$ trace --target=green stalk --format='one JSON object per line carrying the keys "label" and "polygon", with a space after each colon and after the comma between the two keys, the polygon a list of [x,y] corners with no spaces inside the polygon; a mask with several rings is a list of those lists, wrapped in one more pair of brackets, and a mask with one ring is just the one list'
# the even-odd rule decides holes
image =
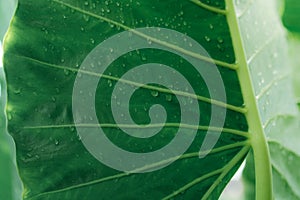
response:
{"label": "green stalk", "polygon": [[245,115],[247,119],[249,127],[250,140],[254,155],[255,170],[256,186],[256,200],[271,200],[273,195],[272,188],[272,175],[270,157],[268,146],[264,133],[263,127],[261,122],[258,108],[256,100],[252,82],[250,73],[248,67],[247,60],[239,28],[238,20],[236,14],[233,0],[226,0],[227,10],[227,20],[229,25],[230,31],[232,37],[233,45],[236,57],[236,61],[238,66],[237,72],[240,82],[245,105],[248,111]]}

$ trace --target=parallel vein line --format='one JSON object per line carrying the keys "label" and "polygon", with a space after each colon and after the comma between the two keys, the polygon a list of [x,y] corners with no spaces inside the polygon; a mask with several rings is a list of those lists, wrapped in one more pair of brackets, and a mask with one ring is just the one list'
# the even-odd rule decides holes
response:
{"label": "parallel vein line", "polygon": [[167,200],[171,199],[181,193],[192,187],[206,179],[216,175],[220,174],[220,175],[215,181],[213,184],[207,191],[202,198],[203,199],[208,199],[208,198],[211,193],[220,182],[236,164],[248,153],[250,146],[248,145],[243,147],[231,161],[222,168],[219,169],[211,172],[200,177],[195,179],[182,187],[175,191],[169,195],[163,198],[163,200]]}
{"label": "parallel vein line", "polygon": [[61,128],[80,127],[93,128],[97,127],[106,128],[122,128],[141,129],[154,128],[161,127],[165,127],[182,128],[198,130],[209,131],[215,131],[228,133],[245,137],[247,138],[251,135],[247,132],[234,129],[220,127],[206,126],[193,125],[181,123],[158,123],[156,124],[141,125],[129,124],[72,124],[54,125],[34,126],[27,126],[23,128],[26,129],[44,129]]}
{"label": "parallel vein line", "polygon": [[247,109],[240,107],[232,105],[216,100],[201,96],[195,94],[191,94],[186,92],[176,90],[172,90],[172,91],[168,89],[159,87],[158,86],[148,85],[143,84],[124,79],[116,77],[109,75],[101,74],[89,71],[86,71],[81,69],[77,69],[69,67],[58,65],[48,63],[24,56],[20,56],[16,55],[18,57],[34,62],[38,63],[42,65],[64,70],[67,70],[75,72],[80,72],[80,73],[89,75],[103,78],[115,81],[119,81],[123,83],[141,88],[157,91],[163,93],[169,94],[173,94],[190,98],[218,106],[223,107],[236,112],[243,113],[243,114],[247,112]]}
{"label": "parallel vein line", "polygon": [[266,128],[271,122],[280,119],[278,118],[282,118],[293,117],[293,118],[297,116],[297,113],[293,114],[291,113],[281,114],[283,113],[279,114],[278,114],[270,118],[263,124],[263,128]]}
{"label": "parallel vein line", "polygon": [[275,32],[270,38],[268,38],[264,44],[259,47],[260,48],[256,50],[252,56],[251,54],[251,56],[247,61],[248,66],[259,54],[263,50],[270,44],[278,37],[279,37],[282,32],[280,31]]}
{"label": "parallel vein line", "polygon": [[249,151],[250,147],[251,146],[244,146],[242,150],[238,153],[237,154],[228,164],[224,166],[223,171],[222,173],[209,189],[207,190],[202,199],[208,199],[208,198],[210,195],[220,183],[225,177],[233,168],[235,166],[244,158]]}
{"label": "parallel vein line", "polygon": [[284,180],[288,186],[287,188],[290,188],[293,193],[299,198],[296,199],[300,198],[299,190],[298,188],[294,188],[293,186],[294,185],[290,183],[284,175],[285,174],[281,172],[278,167],[273,164],[275,163],[272,163],[272,169],[277,172],[277,173],[281,175],[280,178]]}
{"label": "parallel vein line", "polygon": [[204,175],[200,177],[195,179],[182,187],[175,191],[169,195],[161,199],[164,200],[168,200],[173,198],[183,192],[187,190],[197,184],[203,181],[204,180],[214,176],[222,173],[223,169],[223,168],[216,170]]}
{"label": "parallel vein line", "polygon": [[283,149],[285,149],[295,156],[300,158],[300,153],[296,152],[289,147],[288,147],[285,145],[279,142],[278,140],[274,139],[268,139],[268,143],[271,144],[273,144],[278,146]]}
{"label": "parallel vein line", "polygon": [[278,82],[284,79],[289,77],[289,74],[284,74],[282,75],[277,77],[270,82],[263,88],[262,89],[258,95],[257,94],[256,98],[258,101],[265,93],[271,89],[273,85],[274,85]]}
{"label": "parallel vein line", "polygon": [[248,1],[246,6],[245,7],[237,16],[237,18],[241,18],[252,5],[254,2],[255,1],[252,0]]}
{"label": "parallel vein line", "polygon": [[[135,170],[131,172],[126,172],[102,178],[84,183],[75,185],[60,189],[44,192],[31,197],[29,198],[34,199],[43,196],[58,193],[76,189],[89,186],[116,179],[132,175],[135,173],[156,167],[164,164],[174,160],[174,158],[169,158],[171,159],[164,160],[160,162],[149,165],[146,166]],[[247,145],[249,141],[242,141],[240,142],[231,144],[216,148],[211,150],[209,154],[219,153],[217,152],[228,150]],[[195,158],[199,157],[199,152],[193,152],[191,153],[187,153],[178,158],[177,161],[180,160],[191,158]],[[216,174],[221,173],[217,170],[216,170],[205,176],[212,176],[210,175],[214,173]]]}
{"label": "parallel vein line", "polygon": [[220,9],[209,5],[205,4],[199,0],[189,0],[192,2],[201,7],[205,9],[219,14],[226,15],[227,11],[227,10]]}
{"label": "parallel vein line", "polygon": [[132,28],[120,23],[113,20],[82,9],[74,6],[70,4],[57,0],[52,0],[55,2],[75,10],[79,12],[90,16],[107,22],[123,29],[131,32],[154,43],[164,46],[177,51],[184,54],[207,62],[216,64],[216,65],[234,70],[238,69],[238,65],[234,64],[227,63],[223,61],[218,60],[207,57],[194,52],[189,51],[180,47],[158,39],[151,37]]}

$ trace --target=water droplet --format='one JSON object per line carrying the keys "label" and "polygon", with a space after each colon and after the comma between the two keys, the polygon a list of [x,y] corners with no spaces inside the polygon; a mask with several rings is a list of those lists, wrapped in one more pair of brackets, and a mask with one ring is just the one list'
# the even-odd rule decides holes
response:
{"label": "water droplet", "polygon": [[8,112],[7,117],[9,121],[12,120],[13,117],[12,116],[10,112],[9,114]]}
{"label": "water droplet", "polygon": [[273,126],[275,127],[276,126],[276,122],[277,121],[273,120],[272,125]]}
{"label": "water droplet", "polygon": [[147,59],[147,57],[143,55],[142,54],[141,59],[142,61],[146,61]]}
{"label": "water droplet", "polygon": [[204,37],[207,42],[210,42],[211,41],[210,37],[206,36]]}
{"label": "water droplet", "polygon": [[183,10],[182,12],[181,10],[178,14],[178,16],[183,16],[184,14]]}
{"label": "water droplet", "polygon": [[64,73],[67,77],[70,73],[70,71],[66,69],[64,69]]}
{"label": "water droplet", "polygon": [[87,22],[89,21],[90,17],[86,15],[83,15],[84,20]]}
{"label": "water droplet", "polygon": [[166,101],[170,101],[168,102],[172,101],[172,95],[168,94],[166,96]]}
{"label": "water droplet", "polygon": [[88,6],[89,4],[88,0],[87,2],[86,0],[84,3],[85,6]]}
{"label": "water droplet", "polygon": [[31,158],[32,156],[32,154],[28,153],[26,154],[28,158]]}
{"label": "water droplet", "polygon": [[158,91],[154,90],[152,90],[151,93],[152,96],[157,97],[159,95]]}
{"label": "water droplet", "polygon": [[15,90],[14,91],[15,94],[20,94],[21,93],[21,89],[20,88]]}
{"label": "water droplet", "polygon": [[111,87],[112,87],[112,81],[110,80],[106,81],[108,82],[108,86]]}
{"label": "water droplet", "polygon": [[268,67],[270,69],[274,66],[271,64],[269,64]]}
{"label": "water droplet", "polygon": [[274,70],[272,71],[273,75],[279,74],[278,73],[278,71],[276,70]]}
{"label": "water droplet", "polygon": [[220,44],[224,43],[224,42],[223,38],[219,37],[217,39],[218,43],[220,43]]}
{"label": "water droplet", "polygon": [[52,95],[51,99],[54,103],[56,100],[57,99],[53,96]]}
{"label": "water droplet", "polygon": [[[78,141],[82,141],[80,140],[82,139],[80,135],[76,135],[78,136]],[[78,155],[78,157],[79,157],[79,156]]]}
{"label": "water droplet", "polygon": [[90,40],[93,45],[95,42],[93,38],[90,39]]}
{"label": "water droplet", "polygon": [[59,141],[57,140],[55,140],[55,145],[59,145]]}
{"label": "water droplet", "polygon": [[212,29],[214,29],[214,26],[211,24],[209,24],[209,28]]}

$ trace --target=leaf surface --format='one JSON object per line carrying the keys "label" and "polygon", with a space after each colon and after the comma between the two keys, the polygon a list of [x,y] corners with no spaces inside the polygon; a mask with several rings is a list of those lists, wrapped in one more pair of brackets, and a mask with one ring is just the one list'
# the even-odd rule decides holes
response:
{"label": "leaf surface", "polygon": [[17,200],[21,198],[21,192],[22,188],[20,179],[16,169],[15,152],[15,146],[12,138],[8,135],[6,127],[7,126],[7,122],[5,114],[6,88],[4,72],[2,65],[2,62],[0,62],[0,124],[0,155],[0,186],[1,184],[0,193],[0,199],[6,199]]}
{"label": "leaf surface", "polygon": [[[286,78],[279,78],[281,76],[274,74],[273,88],[271,84],[263,90],[266,97],[259,96],[258,102],[263,101],[265,106],[262,113],[262,116],[271,115],[266,113],[273,113],[272,116],[265,121],[263,126],[268,140],[271,158],[273,178],[273,189],[275,199],[299,199],[300,183],[298,168],[300,159],[299,155],[299,146],[297,143],[300,137],[299,132],[300,128],[299,123],[300,122],[299,113],[295,107],[295,103],[299,97],[295,100],[293,96],[293,89],[289,83],[281,84],[284,87],[278,86],[278,81],[282,82],[286,79],[288,83],[293,76],[294,88],[296,92],[296,96],[299,96],[299,81],[298,77],[299,61],[298,57],[299,43],[294,34],[289,34],[288,39],[288,52],[282,52],[279,54],[285,54],[286,60],[289,59],[289,62],[281,63],[281,71],[276,71],[276,73],[282,74],[287,73]],[[283,16],[283,24],[291,31],[297,31],[298,24],[295,19],[300,16],[295,12],[299,2],[287,0],[285,3],[285,10]],[[255,195],[255,179],[253,171],[253,154],[251,154],[248,159],[248,163],[244,172],[245,193],[247,199],[253,199]],[[290,97],[283,97],[280,104],[273,104],[271,99],[275,98],[280,101],[278,96],[271,96],[275,88],[277,94],[290,94]],[[289,68],[288,66],[292,66],[294,68]],[[279,77],[276,81],[276,76]],[[284,111],[281,107],[284,107]]]}
{"label": "leaf surface", "polygon": [[[294,112],[294,107],[287,105],[281,96],[290,97],[288,76],[284,68],[285,48],[280,48],[284,43],[282,32],[273,9],[265,14],[263,10],[271,2],[241,2],[235,10],[231,1],[202,2],[198,1],[107,1],[90,1],[58,0],[46,1],[20,0],[17,11],[6,39],[4,62],[8,85],[8,99],[7,110],[9,130],[17,145],[17,159],[20,173],[24,186],[24,199],[124,199],[186,199],[203,198],[216,199],[244,159],[250,147],[249,137],[261,129],[261,123],[265,124],[276,115]],[[93,157],[84,146],[78,134],[79,129],[88,129],[92,132],[100,126],[110,140],[123,149],[141,154],[160,149],[172,141],[181,125],[180,117],[181,113],[179,99],[190,105],[196,101],[199,105],[199,109],[187,110],[190,121],[200,116],[198,124],[183,124],[183,134],[188,135],[192,129],[196,130],[195,138],[187,150],[178,160],[163,168],[145,173],[122,172],[106,166]],[[79,68],[89,53],[99,44],[124,31],[131,31],[133,35],[141,36],[142,41],[162,45],[163,49],[141,49],[132,51],[119,57],[101,74]],[[134,129],[139,126],[116,123],[110,108],[113,103],[111,94],[118,82],[134,86],[140,86],[133,94],[129,102],[130,115],[136,124],[145,125],[151,122],[151,107],[156,104],[163,105],[167,114],[167,123],[151,124],[150,128],[161,128],[158,134],[147,139],[132,137],[123,132],[121,128]],[[187,57],[192,57],[206,69],[213,67],[210,58],[193,51],[189,45],[178,46],[175,39],[149,37],[139,31],[144,27],[159,27],[163,29],[171,29],[189,36],[202,45],[216,64],[225,87],[226,102],[219,95],[222,88],[217,87],[211,92],[204,78],[184,59],[173,52],[180,52]],[[164,86],[154,83],[144,85],[140,83],[123,79],[122,76],[137,66],[149,63],[159,63],[170,67],[181,74],[188,80],[196,94],[179,90],[171,92]],[[88,115],[76,116],[72,105],[76,75],[92,80],[100,77],[97,87],[95,98],[97,123],[84,123],[76,127],[74,121],[80,118],[85,122],[89,119],[94,122],[95,118]],[[221,129],[222,133],[212,152],[199,160],[199,151],[208,133],[216,136]],[[214,106],[220,110],[220,116],[226,115],[223,127],[210,127],[211,110]],[[85,94],[82,107],[90,94],[88,88],[78,91]],[[166,160],[142,167],[147,170],[158,166]],[[126,106],[124,102],[118,102],[120,111]],[[128,164],[125,157],[120,160],[122,164]],[[111,49],[111,56],[119,49]],[[265,35],[256,36],[261,30]],[[165,78],[171,82],[177,82],[171,78]],[[260,109],[261,122],[257,116]],[[147,132],[144,126],[140,133]],[[157,75],[149,73],[149,78]],[[259,101],[256,106],[255,95]],[[239,25],[235,20],[239,17]],[[276,101],[268,102],[276,97]],[[43,184],[39,183],[43,177]]]}

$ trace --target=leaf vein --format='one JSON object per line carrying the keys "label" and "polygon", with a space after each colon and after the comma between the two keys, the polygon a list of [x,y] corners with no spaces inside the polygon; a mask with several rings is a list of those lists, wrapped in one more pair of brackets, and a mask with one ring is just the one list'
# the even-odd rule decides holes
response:
{"label": "leaf vein", "polygon": [[239,67],[235,64],[233,64],[218,60],[210,58],[188,50],[182,48],[176,45],[151,37],[132,28],[122,24],[113,20],[96,14],[82,9],[74,6],[70,4],[57,0],[52,0],[55,2],[75,10],[79,12],[90,16],[107,22],[123,29],[131,32],[154,43],[164,46],[182,53],[190,56],[207,62],[216,64],[216,65],[234,70],[235,70]]}
{"label": "leaf vein", "polygon": [[[63,192],[70,190],[79,189],[77,188],[87,187],[92,185],[101,183],[103,182],[112,180],[120,178],[127,176],[133,175],[134,173],[138,173],[139,171],[143,171],[146,169],[150,169],[169,162],[175,158],[169,158],[171,159],[164,160],[160,162],[149,165],[146,166],[132,171],[133,172],[125,172],[95,180],[80,184],[75,185],[60,189],[44,192],[31,197],[29,198],[33,199],[46,195]],[[227,145],[217,148],[213,149],[208,153],[210,154],[217,153],[221,151],[229,150],[235,148],[248,144],[248,142],[246,141],[236,143]],[[191,153],[187,153],[178,158],[178,160],[181,160],[191,158],[195,158],[199,156],[199,152],[193,152]],[[217,173],[215,174],[220,173],[215,171],[210,173],[208,174]]]}
{"label": "leaf vein", "polygon": [[189,0],[192,2],[200,7],[201,7],[210,11],[220,14],[225,15],[227,14],[227,10],[220,9],[206,4],[198,0]]}
{"label": "leaf vein", "polygon": [[243,147],[231,161],[222,168],[211,172],[200,177],[195,179],[182,187],[175,191],[169,195],[163,198],[163,200],[167,200],[172,198],[183,192],[197,184],[210,177],[215,175],[220,174],[220,175],[213,184],[207,191],[202,198],[203,199],[207,199],[210,194],[215,188],[219,183],[234,166],[242,159],[249,150],[250,146],[248,145]]}
{"label": "leaf vein", "polygon": [[253,54],[254,55],[252,55],[248,58],[247,62],[248,66],[259,54],[262,51],[270,44],[281,35],[282,32],[280,31],[275,32],[272,36],[272,37],[268,38],[268,40],[266,40],[266,42],[261,45]]}
{"label": "leaf vein", "polygon": [[258,100],[268,91],[278,82],[289,77],[289,74],[284,74],[282,75],[277,77],[270,82],[263,88],[262,89],[258,95],[256,97],[257,101]]}
{"label": "leaf vein", "polygon": [[42,65],[51,67],[63,70],[67,70],[81,73],[93,76],[100,77],[111,80],[115,81],[119,81],[123,83],[142,88],[146,89],[153,90],[163,93],[169,94],[173,94],[186,97],[189,98],[195,99],[200,101],[218,106],[226,108],[230,110],[244,114],[247,112],[247,109],[229,104],[223,102],[198,95],[176,90],[172,90],[156,86],[151,85],[147,85],[140,83],[116,77],[109,75],[101,74],[84,70],[58,65],[52,64],[35,59],[24,56],[14,55],[16,56],[34,62],[38,63]]}
{"label": "leaf vein", "polygon": [[87,127],[94,128],[92,127],[113,128],[123,128],[142,129],[150,128],[163,127],[179,127],[189,129],[199,130],[208,131],[221,131],[223,132],[241,136],[248,138],[250,137],[250,134],[247,132],[234,129],[227,128],[221,127],[205,126],[195,125],[180,123],[159,123],[155,124],[147,124],[143,125],[131,124],[74,124],[54,125],[34,126],[27,126],[23,128],[26,129],[45,129],[60,128],[79,127]]}

